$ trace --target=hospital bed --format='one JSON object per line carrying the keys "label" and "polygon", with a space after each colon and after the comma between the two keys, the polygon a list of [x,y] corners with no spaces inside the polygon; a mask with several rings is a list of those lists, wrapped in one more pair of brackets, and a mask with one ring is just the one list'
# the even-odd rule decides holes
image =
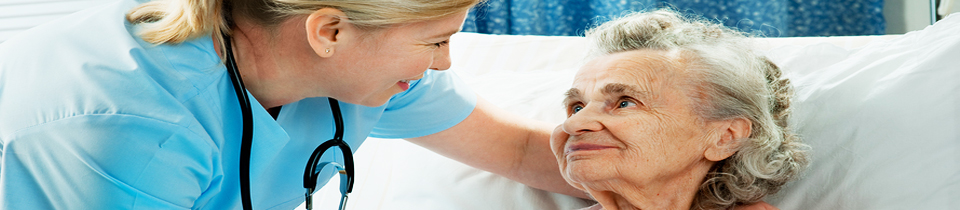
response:
{"label": "hospital bed", "polygon": [[[758,48],[782,67],[797,89],[791,125],[811,148],[811,164],[798,181],[790,183],[779,193],[764,199],[783,209],[960,209],[960,16],[954,15],[922,30],[900,35],[836,37],[756,38]],[[356,184],[347,209],[457,209],[461,210],[514,209],[576,209],[591,205],[589,201],[534,189],[490,173],[472,168],[402,140],[370,138],[356,152]],[[480,95],[491,102],[516,114],[558,124],[566,118],[561,103],[564,91],[570,87],[574,73],[584,61],[588,46],[584,37],[490,35],[461,33],[453,37],[451,51],[454,71]],[[339,199],[336,177],[314,196],[317,209],[335,209]]]}

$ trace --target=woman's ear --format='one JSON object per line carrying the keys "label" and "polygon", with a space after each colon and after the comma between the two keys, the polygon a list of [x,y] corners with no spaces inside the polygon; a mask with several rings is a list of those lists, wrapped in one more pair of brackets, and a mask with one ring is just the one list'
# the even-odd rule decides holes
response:
{"label": "woman's ear", "polygon": [[718,128],[720,132],[719,136],[711,140],[715,140],[707,148],[704,154],[705,158],[711,161],[720,161],[729,157],[736,153],[739,150],[742,140],[746,140],[751,135],[752,123],[748,120],[744,118],[735,118],[732,119],[721,121]]}
{"label": "woman's ear", "polygon": [[331,8],[323,8],[312,13],[305,19],[305,28],[307,35],[307,41],[316,54],[322,57],[329,57],[333,55],[337,46],[344,36],[343,32],[347,29],[349,23],[347,23],[345,13],[337,9]]}

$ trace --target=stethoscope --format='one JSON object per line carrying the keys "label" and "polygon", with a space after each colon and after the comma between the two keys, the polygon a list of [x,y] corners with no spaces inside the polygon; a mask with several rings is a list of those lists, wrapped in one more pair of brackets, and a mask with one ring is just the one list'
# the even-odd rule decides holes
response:
{"label": "stethoscope", "polygon": [[[328,98],[334,118],[336,131],[333,138],[324,142],[315,149],[307,163],[304,173],[303,187],[306,189],[305,200],[306,209],[312,209],[312,195],[316,188],[316,180],[323,166],[331,165],[337,169],[340,175],[340,186],[341,198],[339,209],[344,210],[349,195],[352,191],[354,172],[352,151],[349,146],[343,139],[343,122],[338,100],[332,98]],[[243,125],[240,155],[240,185],[243,209],[247,210],[253,209],[250,196],[250,186],[249,171],[253,129],[252,111],[249,98],[245,92],[245,87],[239,74],[236,62],[232,52],[231,39],[225,33],[222,37],[224,43],[227,62],[225,63],[231,78],[241,108]],[[341,152],[344,161],[343,165],[332,161],[328,162],[319,162],[324,152],[331,147],[338,147]]]}

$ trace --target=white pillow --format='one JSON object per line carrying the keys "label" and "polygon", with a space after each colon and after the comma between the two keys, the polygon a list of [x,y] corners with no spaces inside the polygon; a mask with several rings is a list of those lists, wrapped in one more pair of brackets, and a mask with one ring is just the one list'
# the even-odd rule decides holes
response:
{"label": "white pillow", "polygon": [[797,89],[793,124],[803,140],[812,146],[812,164],[800,180],[792,183],[780,193],[767,200],[784,209],[955,209],[960,207],[960,64],[960,16],[954,15],[928,28],[886,41],[877,41],[859,49],[848,50],[825,44],[812,45],[797,49],[785,47],[770,50],[769,56],[783,68]]}

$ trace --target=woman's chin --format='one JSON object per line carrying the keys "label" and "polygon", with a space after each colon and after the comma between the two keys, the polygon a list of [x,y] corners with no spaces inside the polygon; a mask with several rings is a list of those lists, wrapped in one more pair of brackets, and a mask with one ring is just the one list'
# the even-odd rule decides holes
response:
{"label": "woman's chin", "polygon": [[574,183],[585,184],[593,183],[602,180],[606,180],[617,177],[613,173],[614,170],[600,163],[596,163],[592,161],[582,161],[575,161],[568,163],[564,171],[569,180]]}

